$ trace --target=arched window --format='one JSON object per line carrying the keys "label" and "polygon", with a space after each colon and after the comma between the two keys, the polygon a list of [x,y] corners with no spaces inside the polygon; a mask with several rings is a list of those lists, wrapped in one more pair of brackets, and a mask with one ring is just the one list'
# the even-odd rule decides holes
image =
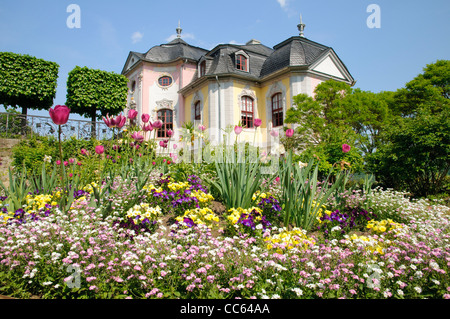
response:
{"label": "arched window", "polygon": [[236,67],[238,70],[247,71],[247,59],[244,55],[240,54],[236,56]]}
{"label": "arched window", "polygon": [[194,106],[194,120],[201,120],[201,105],[200,101],[197,101]]}
{"label": "arched window", "polygon": [[282,95],[281,93],[277,93],[272,96],[272,119],[273,127],[282,126],[283,124],[283,110],[282,99]]}
{"label": "arched window", "polygon": [[164,110],[160,110],[157,112],[158,120],[162,121],[162,126],[159,130],[158,128],[157,134],[158,138],[166,138],[168,137],[167,132],[169,129],[173,131],[173,111],[168,109],[162,109]]}
{"label": "arched window", "polygon": [[251,97],[247,96],[243,96],[241,99],[241,122],[244,128],[253,128],[254,109],[254,105],[253,100]]}
{"label": "arched window", "polygon": [[133,81],[131,87],[131,91],[134,92],[136,88],[136,81]]}

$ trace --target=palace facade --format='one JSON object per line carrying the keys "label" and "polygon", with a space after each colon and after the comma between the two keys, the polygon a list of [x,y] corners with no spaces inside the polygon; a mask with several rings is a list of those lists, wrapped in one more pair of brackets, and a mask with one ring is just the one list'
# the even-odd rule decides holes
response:
{"label": "palace facade", "polygon": [[[242,123],[245,127],[239,137],[240,141],[256,142],[262,148],[270,148],[269,130],[282,130],[286,112],[293,104],[293,97],[301,93],[313,96],[315,87],[321,82],[332,79],[354,85],[355,81],[343,62],[332,48],[305,38],[303,34],[304,24],[299,24],[300,35],[290,37],[271,48],[253,39],[244,45],[230,44],[221,44],[210,50],[192,46],[181,38],[181,27],[177,28],[177,38],[168,43],[153,47],[144,53],[130,52],[121,73],[129,79],[129,92],[128,107],[138,110],[138,122],[144,112],[151,115],[151,121],[161,119],[164,127],[158,131],[158,139],[167,139],[166,133],[169,128],[174,131],[173,141],[179,141],[180,129],[185,122],[190,121],[196,125],[201,124],[207,128],[210,141],[215,145],[223,142],[224,129],[228,126]],[[262,126],[256,130],[252,123],[256,117],[262,120]]]}

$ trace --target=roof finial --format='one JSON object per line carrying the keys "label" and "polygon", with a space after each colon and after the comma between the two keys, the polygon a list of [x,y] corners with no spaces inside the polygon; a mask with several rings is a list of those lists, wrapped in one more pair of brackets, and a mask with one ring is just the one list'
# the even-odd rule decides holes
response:
{"label": "roof finial", "polygon": [[303,37],[304,37],[304,30],[306,25],[302,22],[302,16],[300,13],[300,24],[297,25],[298,29],[300,32],[300,36]]}
{"label": "roof finial", "polygon": [[177,38],[181,38],[181,34],[182,30],[180,26],[180,21],[179,19],[178,26],[176,29],[177,34]]}

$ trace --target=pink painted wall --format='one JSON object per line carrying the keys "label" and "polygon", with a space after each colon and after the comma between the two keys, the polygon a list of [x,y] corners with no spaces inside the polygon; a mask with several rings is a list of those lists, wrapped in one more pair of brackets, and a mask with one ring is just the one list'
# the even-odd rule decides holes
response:
{"label": "pink painted wall", "polygon": [[[136,96],[135,100],[139,101],[140,100],[142,108],[142,113],[139,114],[139,118],[144,113],[152,115],[152,110],[156,105],[150,105],[150,94],[149,89],[157,84],[158,79],[164,70],[164,65],[151,65],[144,62],[142,69],[137,71],[137,76],[142,71],[142,90],[140,98],[139,100]],[[165,71],[172,76],[174,82],[173,85],[178,90],[189,84],[192,80],[197,68],[197,65],[193,63],[185,64],[183,60],[178,65],[169,67],[170,71]],[[178,103],[177,118],[180,126],[185,120],[185,108],[183,95],[179,94],[178,97]],[[136,75],[136,79],[130,79],[130,88],[132,80],[136,80],[136,86],[139,87],[139,80]],[[172,70],[174,66],[176,70]]]}
{"label": "pink painted wall", "polygon": [[318,85],[323,82],[323,81],[317,78],[313,77],[310,78],[311,84],[311,95],[314,99],[315,95],[314,91],[317,86]]}

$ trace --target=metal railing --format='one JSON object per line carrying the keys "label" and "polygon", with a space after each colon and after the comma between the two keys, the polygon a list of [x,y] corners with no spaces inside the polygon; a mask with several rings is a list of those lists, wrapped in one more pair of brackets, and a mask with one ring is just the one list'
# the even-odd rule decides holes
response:
{"label": "metal railing", "polygon": [[[9,113],[0,112],[0,137],[5,138],[32,137],[33,135],[44,136],[53,136],[58,139],[58,125],[54,124],[50,117]],[[64,125],[61,126],[61,139],[67,139],[73,136],[78,139],[83,139],[87,140],[93,137],[100,139],[111,139],[113,134],[112,130],[108,128],[103,121],[95,122],[84,120],[74,120],[69,118],[68,122]]]}

